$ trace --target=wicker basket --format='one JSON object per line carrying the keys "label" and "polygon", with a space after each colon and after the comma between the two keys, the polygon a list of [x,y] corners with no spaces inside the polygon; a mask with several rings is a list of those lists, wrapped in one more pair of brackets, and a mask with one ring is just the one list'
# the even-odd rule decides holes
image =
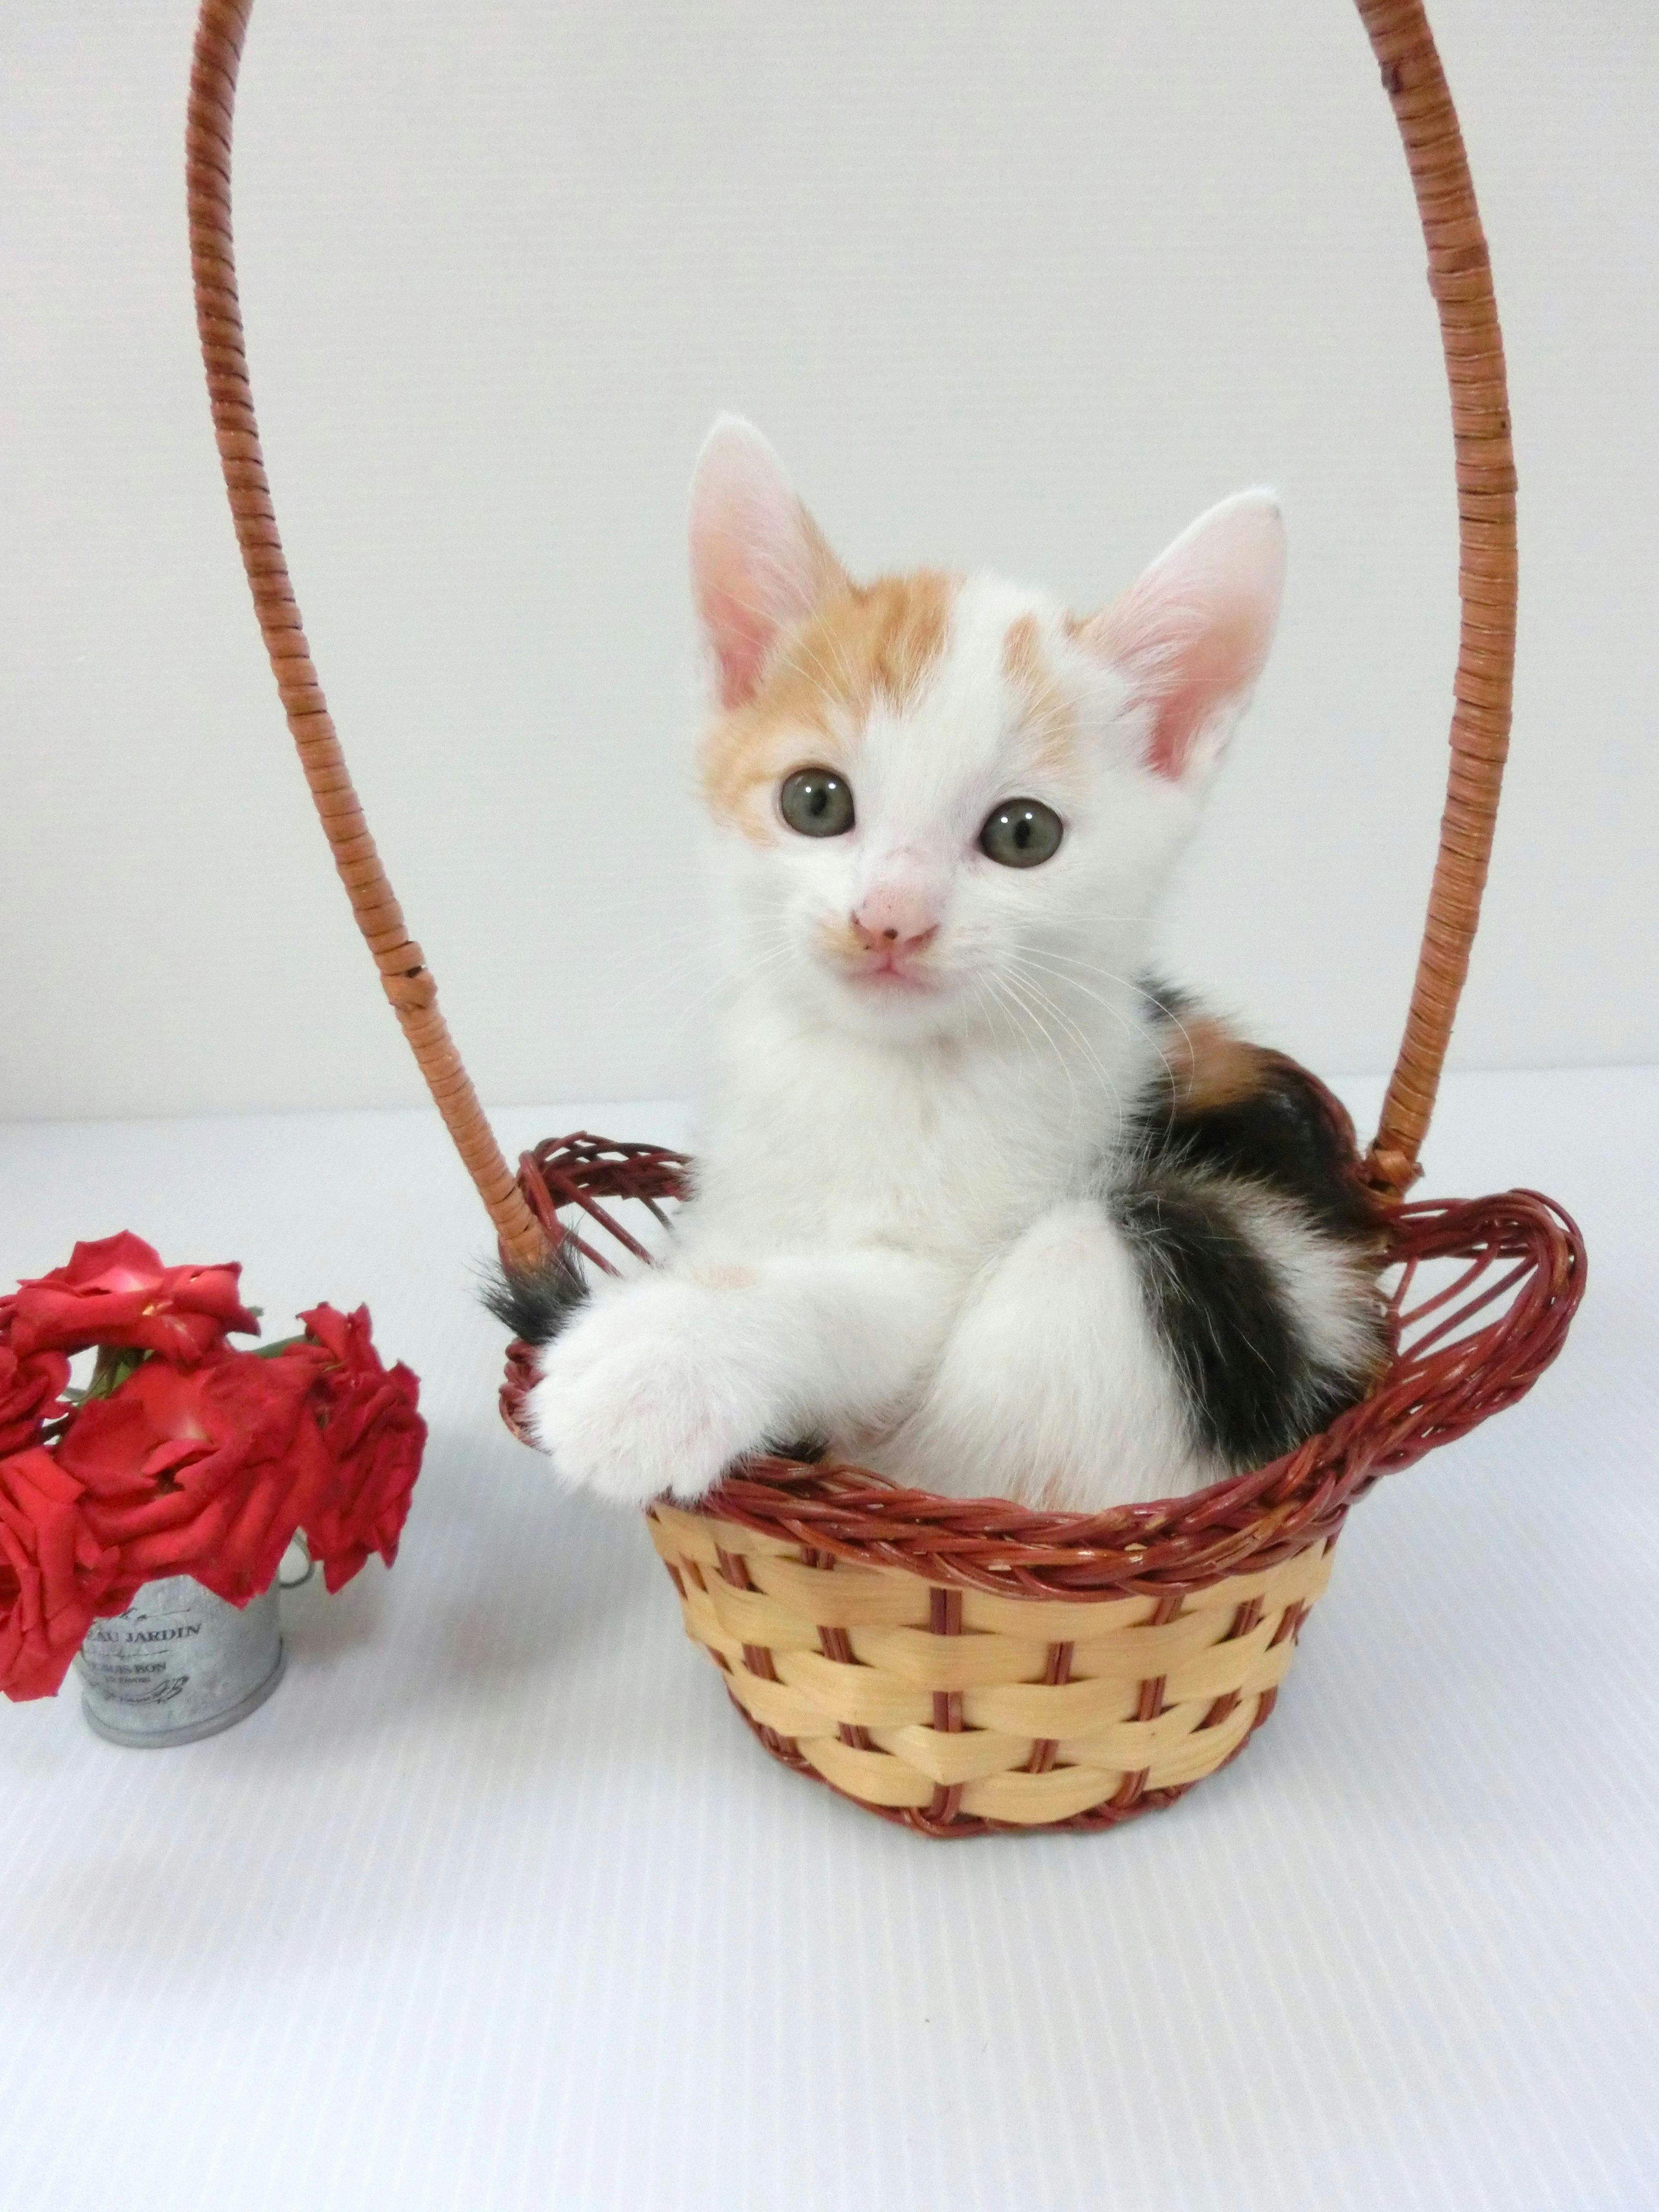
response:
{"label": "wicker basket", "polygon": [[[1583,1286],[1583,1249],[1574,1224],[1550,1200],[1524,1190],[1478,1201],[1431,1201],[1389,1207],[1391,1362],[1367,1401],[1280,1462],[1184,1498],[1085,1516],[901,1490],[863,1469],[770,1458],[750,1460],[698,1511],[660,1502],[648,1516],[652,1538],[678,1589],[687,1632],[721,1668],[731,1697],[769,1751],[873,1809],[933,1836],[1003,1827],[1107,1826],[1174,1798],[1233,1756],[1269,1714],[1308,1611],[1327,1585],[1334,1543],[1350,1506],[1375,1480],[1522,1396],[1559,1349]],[[643,1202],[659,1217],[679,1192],[687,1163],[678,1153],[578,1134],[526,1155],[521,1176],[539,1219],[569,1237],[590,1265],[609,1267],[611,1243],[642,1250],[605,1200]],[[529,1346],[514,1346],[501,1395],[502,1415],[514,1428],[535,1370]],[[1320,1091],[1360,1171],[1350,1123],[1338,1102]]]}
{"label": "wicker basket", "polygon": [[[1393,1274],[1389,1365],[1366,1401],[1281,1461],[1186,1498],[1085,1517],[903,1491],[858,1468],[758,1457],[735,1471],[697,1511],[659,1503],[647,1517],[693,1638],[710,1652],[738,1710],[773,1754],[868,1808],[933,1836],[1058,1826],[1104,1827],[1172,1800],[1235,1755],[1269,1713],[1349,1508],[1374,1481],[1522,1396],[1559,1350],[1584,1285],[1583,1240],[1559,1207],[1526,1190],[1474,1201],[1408,1203],[1478,919],[1509,733],[1516,599],[1515,483],[1502,347],[1486,251],[1457,121],[1419,0],[1357,0],[1406,148],[1423,226],[1451,395],[1460,519],[1462,628],[1441,842],[1407,1028],[1376,1139],[1362,1160],[1340,1106],[1326,1102],[1386,1219]],[[405,926],[362,816],[310,658],[281,548],[259,448],[236,295],[230,216],[231,132],[238,60],[252,0],[204,0],[198,22],[186,140],[190,218],[198,323],[220,453],[245,568],[291,732],[341,875],[388,997],[512,1264],[534,1262],[562,1236],[604,1267],[606,1236],[642,1257],[643,1248],[605,1200],[641,1202],[659,1215],[679,1194],[686,1163],[662,1149],[580,1136],[538,1146],[513,1171],[498,1149],[438,1010],[434,981]],[[512,1425],[532,1373],[526,1347],[512,1347],[501,1405]]]}

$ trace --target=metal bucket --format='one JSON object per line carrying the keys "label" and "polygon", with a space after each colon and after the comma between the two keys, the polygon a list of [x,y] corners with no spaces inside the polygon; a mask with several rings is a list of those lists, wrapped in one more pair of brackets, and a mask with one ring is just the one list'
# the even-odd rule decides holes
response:
{"label": "metal bucket", "polygon": [[147,1583],[125,1613],[94,1623],[76,1662],[84,1680],[82,1711],[92,1730],[112,1742],[141,1748],[185,1744],[230,1727],[258,1707],[279,1685],[286,1662],[278,1618],[278,1583],[238,1609],[187,1576]]}

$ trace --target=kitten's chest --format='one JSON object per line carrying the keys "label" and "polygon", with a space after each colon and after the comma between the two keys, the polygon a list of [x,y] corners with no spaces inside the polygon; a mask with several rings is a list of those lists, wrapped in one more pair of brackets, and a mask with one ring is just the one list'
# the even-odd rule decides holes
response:
{"label": "kitten's chest", "polygon": [[1110,1109],[1103,1095],[1098,1121],[1068,1099],[1066,1112],[1031,1086],[1024,1069],[1005,1060],[937,1052],[887,1053],[805,1036],[735,1054],[711,1104],[700,1158],[699,1200],[690,1210],[686,1228],[757,1249],[888,1243],[969,1267],[1020,1231],[1076,1180]]}

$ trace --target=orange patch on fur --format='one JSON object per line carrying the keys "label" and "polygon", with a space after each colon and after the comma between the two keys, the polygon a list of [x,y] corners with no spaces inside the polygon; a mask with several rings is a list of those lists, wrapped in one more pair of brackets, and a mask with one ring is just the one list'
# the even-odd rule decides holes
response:
{"label": "orange patch on fur", "polygon": [[1263,1055],[1260,1048],[1238,1037],[1215,1018],[1203,1014],[1179,1026],[1171,1024],[1166,1040],[1166,1052],[1172,1073],[1176,1111],[1202,1112],[1231,1105],[1252,1095],[1262,1086]]}
{"label": "orange patch on fur", "polygon": [[912,699],[943,651],[959,579],[940,572],[922,571],[831,592],[805,623],[787,637],[751,701],[715,720],[702,748],[702,788],[712,813],[758,840],[770,834],[769,793],[795,768],[813,764],[845,769],[849,744],[876,702],[900,708]]}
{"label": "orange patch on fur", "polygon": [[1042,624],[1034,613],[1019,616],[1010,626],[1003,644],[1002,664],[1004,675],[1022,702],[1032,739],[1032,764],[1044,772],[1060,777],[1073,763],[1076,720],[1045,653]]}
{"label": "orange patch on fur", "polygon": [[856,960],[864,947],[850,920],[832,921],[827,920],[819,924],[817,933],[820,944],[832,957],[849,963]]}

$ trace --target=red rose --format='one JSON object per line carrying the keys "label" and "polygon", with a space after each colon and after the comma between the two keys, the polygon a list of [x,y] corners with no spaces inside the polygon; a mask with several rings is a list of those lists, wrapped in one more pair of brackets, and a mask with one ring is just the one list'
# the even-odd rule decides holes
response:
{"label": "red rose", "polygon": [[11,1346],[0,1340],[0,1460],[38,1443],[44,1423],[67,1409],[59,1403],[68,1379],[69,1364],[64,1355],[54,1350],[39,1351],[20,1357]]}
{"label": "red rose", "polygon": [[304,1523],[311,1553],[323,1565],[326,1589],[334,1593],[359,1571],[371,1553],[377,1553],[389,1567],[394,1561],[428,1432],[417,1407],[418,1379],[402,1363],[386,1370],[372,1345],[368,1309],[346,1316],[325,1304],[301,1315],[310,1336],[331,1361],[316,1376],[313,1402],[334,1474],[320,1508]]}
{"label": "red rose", "polygon": [[98,1538],[119,1550],[121,1585],[129,1593],[151,1577],[188,1573],[233,1604],[242,1604],[267,1588],[297,1527],[315,1511],[332,1470],[308,1401],[321,1360],[314,1346],[301,1346],[275,1359],[234,1351],[186,1371],[148,1360],[107,1398],[88,1401],[75,1417],[57,1450],[60,1464],[86,1486],[88,1523]]}
{"label": "red rose", "polygon": [[0,1323],[19,1358],[45,1347],[70,1353],[93,1345],[149,1349],[183,1365],[192,1365],[219,1348],[228,1330],[258,1334],[258,1319],[239,1303],[239,1264],[164,1268],[153,1248],[128,1231],[115,1237],[77,1244],[68,1264],[40,1279],[24,1281],[12,1297],[0,1302]]}
{"label": "red rose", "polygon": [[55,1694],[99,1607],[108,1597],[117,1571],[117,1554],[98,1540],[86,1516],[82,1486],[61,1468],[51,1452],[37,1445],[0,1460],[0,1689],[15,1701]]}

